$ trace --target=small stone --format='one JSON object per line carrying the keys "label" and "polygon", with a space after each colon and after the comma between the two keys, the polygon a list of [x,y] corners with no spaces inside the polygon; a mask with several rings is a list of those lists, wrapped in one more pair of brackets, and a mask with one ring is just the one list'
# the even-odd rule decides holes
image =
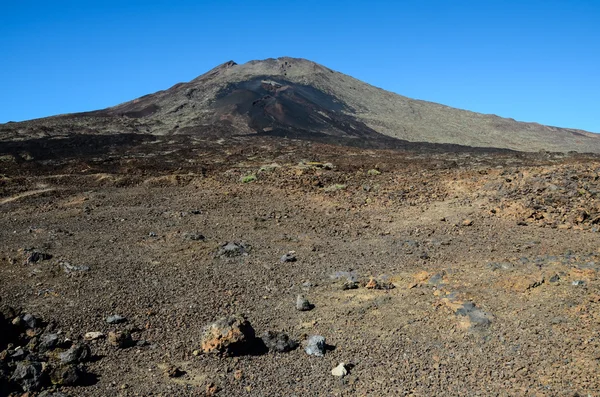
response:
{"label": "small stone", "polygon": [[26,261],[26,264],[31,264],[40,261],[48,260],[52,258],[52,255],[44,252],[38,251],[34,251],[28,254]]}
{"label": "small stone", "polygon": [[341,284],[341,289],[344,290],[348,290],[357,289],[359,288],[359,284],[357,281],[347,280]]}
{"label": "small stone", "polygon": [[192,241],[203,241],[205,240],[205,236],[199,233],[185,233],[184,235],[184,239]]}
{"label": "small stone", "polygon": [[206,396],[213,396],[220,390],[219,386],[214,383],[208,383],[206,387]]}
{"label": "small stone", "polygon": [[234,372],[234,379],[238,380],[238,381],[242,379],[243,377],[243,371],[240,369],[239,369]]}
{"label": "small stone", "polygon": [[473,225],[473,221],[470,219],[465,219],[462,223],[463,226],[471,226]]}
{"label": "small stone", "polygon": [[149,232],[148,236],[151,237],[157,237],[157,233],[153,232]]}
{"label": "small stone", "polygon": [[550,283],[555,283],[559,281],[560,281],[560,275],[556,274],[552,276],[549,280]]}
{"label": "small stone", "polygon": [[292,339],[286,334],[281,332],[268,331],[263,334],[261,338],[265,344],[266,347],[271,351],[278,352],[282,353],[291,351],[297,348],[298,342]]}
{"label": "small stone", "polygon": [[117,324],[126,322],[128,320],[124,317],[119,315],[111,315],[106,318],[106,322],[110,324]]}
{"label": "small stone", "polygon": [[33,329],[37,327],[38,325],[38,321],[33,315],[29,314],[26,314],[22,316],[22,321],[31,329]]}
{"label": "small stone", "polygon": [[61,365],[53,369],[50,374],[50,379],[53,385],[62,386],[73,386],[78,384],[83,374],[83,370],[74,364],[70,364],[66,365]]}
{"label": "small stone", "polygon": [[128,331],[115,331],[113,332],[109,332],[108,336],[108,340],[111,345],[118,348],[126,348],[130,347],[134,345],[134,341],[132,340],[131,335]]}
{"label": "small stone", "polygon": [[338,366],[332,369],[331,373],[333,376],[342,377],[346,376],[348,373],[345,363],[340,363]]}
{"label": "small stone", "polygon": [[16,361],[20,361],[24,359],[27,355],[27,352],[22,348],[18,348],[10,355],[11,359],[12,359]]}
{"label": "small stone", "polygon": [[285,254],[280,258],[280,262],[282,263],[289,262],[295,262],[297,259],[295,255],[295,251],[289,251],[289,252]]}
{"label": "small stone", "polygon": [[305,348],[305,352],[309,355],[320,357],[324,356],[325,352],[325,338],[319,335],[312,335],[307,341]]}
{"label": "small stone", "polygon": [[54,349],[59,343],[59,336],[60,335],[51,333],[52,334],[45,334],[40,337],[40,341],[38,347],[40,352],[46,352],[46,351]]}
{"label": "small stone", "polygon": [[298,295],[296,301],[296,309],[300,311],[307,311],[311,310],[314,306],[302,295]]}
{"label": "small stone", "polygon": [[84,335],[84,339],[90,341],[92,341],[106,337],[105,336],[105,334],[101,332],[97,331],[91,331],[93,332],[88,332]]}
{"label": "small stone", "polygon": [[381,289],[380,285],[379,284],[375,279],[371,277],[367,284],[366,283],[365,288],[370,289]]}
{"label": "small stone", "polygon": [[228,258],[240,256],[248,254],[249,248],[242,243],[234,242],[228,242],[221,245],[217,253],[217,257],[222,257]]}
{"label": "small stone", "polygon": [[581,280],[574,280],[576,281],[572,281],[572,285],[575,286],[581,286],[585,285],[585,281]]}
{"label": "small stone", "polygon": [[64,261],[62,261],[58,263],[63,269],[65,273],[70,274],[68,273],[86,272],[90,270],[90,267],[81,265],[79,266],[73,265],[68,262]]}
{"label": "small stone", "polygon": [[85,344],[75,344],[65,352],[59,354],[59,358],[62,364],[76,364],[90,360],[91,354],[91,350],[89,346]]}
{"label": "small stone", "polygon": [[166,372],[167,376],[171,378],[174,378],[183,376],[186,372],[177,367],[173,365],[169,365],[171,366],[167,367]]}

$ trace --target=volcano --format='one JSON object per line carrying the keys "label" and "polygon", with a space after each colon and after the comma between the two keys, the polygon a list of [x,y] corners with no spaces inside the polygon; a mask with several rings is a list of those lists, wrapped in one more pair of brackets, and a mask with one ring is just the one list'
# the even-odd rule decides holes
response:
{"label": "volcano", "polygon": [[424,101],[411,99],[373,86],[308,60],[284,57],[283,58],[254,61],[239,65],[232,61],[226,62],[193,80],[110,108],[90,112],[70,114],[18,123],[0,125],[0,140],[7,140],[64,136],[71,134],[114,134],[189,135],[223,138],[234,135],[268,135],[364,146],[393,147],[411,142],[458,145],[483,148],[497,148],[524,151],[557,151],[600,152],[600,138],[595,134],[586,131],[521,122],[492,115],[481,114]]}

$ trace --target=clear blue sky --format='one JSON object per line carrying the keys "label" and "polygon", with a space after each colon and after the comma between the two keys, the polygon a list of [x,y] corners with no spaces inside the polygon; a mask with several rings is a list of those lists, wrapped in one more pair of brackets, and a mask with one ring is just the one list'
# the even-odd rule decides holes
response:
{"label": "clear blue sky", "polygon": [[330,1],[324,0],[278,1],[201,1],[59,1],[0,1],[0,123],[107,107],[190,80],[222,62],[232,60],[241,63],[254,59],[287,56],[306,58],[396,93],[465,109],[528,121],[600,132],[600,0],[543,1],[483,0]]}

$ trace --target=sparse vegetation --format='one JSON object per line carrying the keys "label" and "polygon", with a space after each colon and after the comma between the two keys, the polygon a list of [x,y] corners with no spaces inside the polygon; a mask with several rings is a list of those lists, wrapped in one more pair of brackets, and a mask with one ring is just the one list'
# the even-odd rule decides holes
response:
{"label": "sparse vegetation", "polygon": [[257,176],[254,174],[251,174],[244,176],[241,178],[241,182],[244,183],[248,183],[253,182],[257,180]]}

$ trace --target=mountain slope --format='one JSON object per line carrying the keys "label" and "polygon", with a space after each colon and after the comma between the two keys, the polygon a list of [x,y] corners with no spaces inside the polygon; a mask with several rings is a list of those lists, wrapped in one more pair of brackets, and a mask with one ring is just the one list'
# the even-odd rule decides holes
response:
{"label": "mountain slope", "polygon": [[[401,96],[370,85],[307,60],[285,57],[249,62],[240,66],[232,61],[223,64],[187,83],[180,83],[168,89],[99,111],[55,117],[36,122],[63,132],[73,126],[88,132],[102,133],[106,131],[143,132],[159,135],[191,133],[201,133],[206,128],[217,128],[223,134],[259,134],[291,136],[306,139],[325,137],[358,140],[380,140],[387,143],[392,138],[415,142],[446,143],[480,147],[505,148],[524,151],[550,150],[557,151],[600,152],[600,138],[595,134],[579,130],[544,126],[536,123],[525,123],[492,115],[485,115]],[[13,130],[5,125],[4,131]]]}

